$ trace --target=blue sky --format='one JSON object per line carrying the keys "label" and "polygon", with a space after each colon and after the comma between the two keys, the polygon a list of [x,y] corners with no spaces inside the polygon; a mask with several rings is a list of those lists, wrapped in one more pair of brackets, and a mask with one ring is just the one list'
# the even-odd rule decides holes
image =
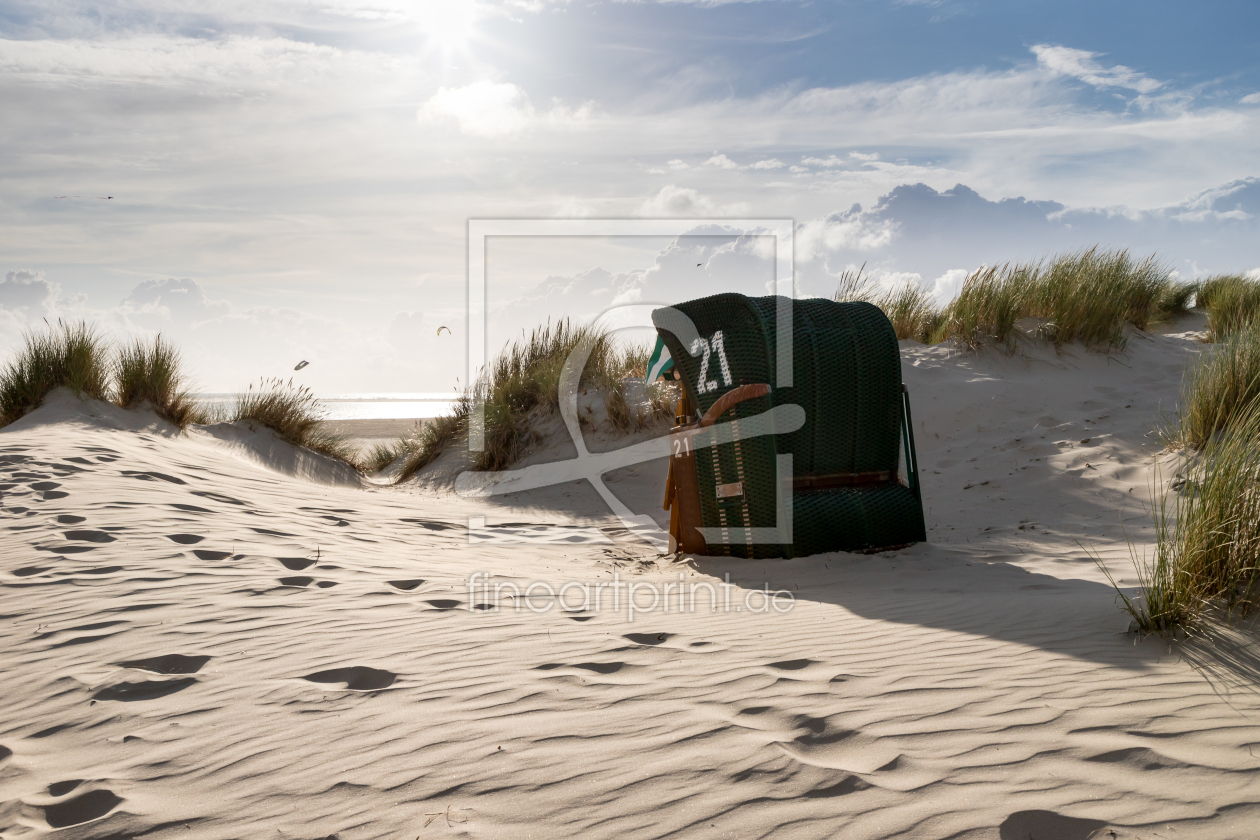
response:
{"label": "blue sky", "polygon": [[[1096,243],[1158,255],[1183,275],[1260,269],[1260,4],[1141,2],[613,2],[417,3],[398,0],[240,3],[155,0],[92,4],[47,0],[0,4],[0,344],[11,345],[23,327],[50,316],[91,317],[116,334],[164,332],[181,342],[201,384],[212,390],[232,389],[311,357],[305,380],[321,391],[445,391],[463,362],[462,345],[430,338],[438,324],[463,323],[465,220],[478,217],[756,217],[796,219],[800,291],[827,295],[841,270],[863,264],[886,282],[918,282],[946,299],[967,271],[998,260],[1025,259]],[[590,312],[633,287],[686,298],[725,279],[666,278],[679,248],[595,244],[521,250],[494,262],[493,301],[522,316]],[[505,318],[495,344],[518,325]]]}

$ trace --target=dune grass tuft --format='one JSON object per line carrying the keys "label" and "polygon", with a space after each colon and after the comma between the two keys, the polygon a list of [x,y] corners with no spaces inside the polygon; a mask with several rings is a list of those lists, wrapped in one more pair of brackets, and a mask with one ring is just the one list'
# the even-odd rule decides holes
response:
{"label": "dune grass tuft", "polygon": [[467,430],[467,421],[472,404],[466,399],[462,398],[457,400],[452,413],[436,418],[425,425],[418,435],[400,442],[401,454],[405,459],[395,481],[400,482],[408,480],[435,460]]}
{"label": "dune grass tuft", "polygon": [[288,443],[330,456],[357,467],[354,448],[345,438],[327,431],[322,422],[325,418],[325,410],[308,387],[274,378],[261,380],[257,388],[251,385],[248,391],[238,396],[235,404],[228,412],[226,419],[230,422],[242,421],[263,426],[272,430]]}
{"label": "dune grass tuft", "polygon": [[112,368],[116,401],[119,406],[130,409],[147,402],[157,414],[182,429],[193,423],[202,423],[209,418],[186,388],[186,383],[179,351],[159,334],[151,341],[136,339],[121,346],[115,354]]}
{"label": "dune grass tuft", "polygon": [[95,328],[82,321],[67,323],[58,320],[57,325],[42,331],[24,333],[22,346],[0,373],[0,426],[9,424],[40,406],[49,392],[58,387],[67,387],[80,396],[98,400],[107,400],[109,396],[109,363],[107,347]]}
{"label": "dune grass tuft", "polygon": [[1168,270],[1153,257],[1136,260],[1126,250],[1106,251],[1096,248],[1060,255],[1046,261],[983,267],[969,275],[959,293],[948,306],[939,309],[928,292],[914,282],[882,292],[858,270],[843,273],[833,300],[865,300],[878,306],[887,314],[899,339],[912,338],[928,344],[952,339],[971,349],[989,341],[1013,350],[1017,336],[1016,322],[1028,316],[1044,319],[1037,334],[1059,346],[1077,341],[1096,351],[1122,349],[1126,324],[1145,330],[1153,320],[1185,312],[1198,286],[1173,281]]}
{"label": "dune grass tuft", "polygon": [[[504,348],[479,379],[457,399],[452,413],[427,423],[419,434],[399,441],[390,449],[405,459],[397,479],[404,482],[435,460],[447,447],[466,435],[475,400],[479,395],[484,405],[484,448],[473,459],[473,469],[486,471],[503,470],[517,461],[539,439],[538,422],[559,412],[559,388],[565,361],[582,344],[591,350],[578,385],[583,392],[594,391],[603,401],[608,422],[625,433],[672,416],[673,408],[666,385],[647,389],[645,403],[633,406],[626,398],[625,379],[644,376],[649,348],[621,348],[607,332],[599,332],[588,326],[578,326],[566,319],[539,327]],[[584,425],[590,421],[585,417],[579,418]]]}
{"label": "dune grass tuft", "polygon": [[1060,255],[1043,262],[985,267],[968,277],[958,297],[947,307],[938,338],[956,338],[970,348],[988,340],[1013,348],[1016,321],[1029,316],[1044,319],[1039,335],[1059,346],[1077,341],[1091,349],[1106,351],[1124,348],[1126,324],[1144,331],[1154,318],[1183,310],[1194,290],[1181,288],[1154,256],[1136,261],[1126,250],[1106,251],[1096,248]]}
{"label": "dune grass tuft", "polygon": [[846,270],[840,275],[837,288],[832,297],[835,302],[862,301],[872,303],[879,307],[889,319],[899,340],[913,339],[923,343],[930,343],[941,325],[942,313],[931,295],[916,282],[911,280],[898,287],[882,291],[870,278],[863,276],[865,264],[856,271]]}
{"label": "dune grass tuft", "polygon": [[1183,383],[1178,420],[1160,430],[1165,442],[1171,445],[1200,449],[1215,435],[1234,424],[1237,418],[1260,403],[1260,322],[1254,322],[1245,328],[1233,333],[1219,342],[1213,351],[1188,370]]}
{"label": "dune grass tuft", "polygon": [[[1191,630],[1208,612],[1218,608],[1224,615],[1245,617],[1256,605],[1260,541],[1260,407],[1255,402],[1236,415],[1225,429],[1207,439],[1195,458],[1188,462],[1182,483],[1176,491],[1167,491],[1155,501],[1156,546],[1153,558],[1133,556],[1142,595],[1135,600],[1119,593],[1141,632],[1162,633]],[[1170,506],[1168,492],[1176,493]]]}
{"label": "dune grass tuft", "polygon": [[1214,342],[1224,340],[1235,333],[1246,329],[1260,320],[1260,281],[1243,275],[1217,275],[1200,282],[1196,304],[1208,310],[1208,340]]}

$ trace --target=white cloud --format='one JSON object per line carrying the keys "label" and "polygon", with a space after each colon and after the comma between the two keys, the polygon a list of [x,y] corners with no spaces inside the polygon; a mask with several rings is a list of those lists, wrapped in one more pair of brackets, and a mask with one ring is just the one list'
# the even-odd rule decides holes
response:
{"label": "white cloud", "polygon": [[1038,63],[1056,74],[1073,77],[1099,88],[1112,87],[1128,88],[1143,94],[1151,93],[1165,84],[1122,65],[1107,67],[1095,60],[1103,54],[1066,47],[1042,44],[1033,46],[1031,50],[1036,55]]}
{"label": "white cloud", "polygon": [[1256,92],[1243,97],[1238,101],[1242,104],[1260,104],[1260,92]]}
{"label": "white cloud", "polygon": [[534,116],[534,109],[524,91],[510,82],[495,83],[488,80],[482,80],[460,88],[441,88],[419,111],[418,118],[423,121],[446,117],[455,118],[463,134],[486,137],[500,137],[518,133],[526,127]]}
{"label": "white cloud", "polygon": [[18,310],[46,310],[51,306],[58,291],[57,287],[46,280],[43,271],[13,270],[7,272],[4,280],[0,282],[0,309],[13,311]]}
{"label": "white cloud", "polygon": [[970,272],[965,269],[951,269],[933,281],[930,292],[938,303],[943,305],[953,300],[957,295]]}
{"label": "white cloud", "polygon": [[798,226],[795,241],[795,251],[797,259],[804,262],[826,258],[829,252],[848,250],[861,252],[872,251],[885,247],[891,242],[896,230],[896,223],[888,220],[877,220],[855,208],[855,210],[809,221]]}
{"label": "white cloud", "polygon": [[38,82],[97,86],[127,83],[153,85],[170,89],[190,83],[200,88],[235,90],[273,89],[288,81],[308,86],[318,81],[325,84],[339,76],[368,74],[402,74],[404,62],[385,54],[346,50],[288,39],[234,36],[211,39],[148,34],[104,40],[0,40],[0,74]]}
{"label": "white cloud", "polygon": [[753,163],[749,168],[756,170],[773,170],[785,167],[785,164],[777,159],[771,158]]}
{"label": "white cloud", "polygon": [[868,162],[880,160],[880,153],[869,153],[869,154],[853,151],[849,153],[849,157],[855,159]]}
{"label": "white cloud", "polygon": [[712,166],[728,170],[741,169],[740,165],[729,158],[724,154],[715,152],[709,159],[703,163],[707,166]]}
{"label": "white cloud", "polygon": [[839,167],[844,165],[848,162],[834,155],[830,155],[828,158],[806,157],[802,159],[802,164],[827,168]]}
{"label": "white cloud", "polygon": [[679,187],[674,185],[666,185],[654,196],[643,203],[639,211],[640,216],[655,217],[681,217],[711,214],[715,212],[716,206],[712,199],[702,195],[696,189]]}
{"label": "white cloud", "polygon": [[680,159],[669,160],[667,165],[674,170],[684,170],[690,168],[687,163]]}

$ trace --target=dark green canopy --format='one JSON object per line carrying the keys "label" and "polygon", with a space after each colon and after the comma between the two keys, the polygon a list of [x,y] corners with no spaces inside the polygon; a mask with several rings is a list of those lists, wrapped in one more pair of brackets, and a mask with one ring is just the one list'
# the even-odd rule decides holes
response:
{"label": "dark green canopy", "polygon": [[[925,540],[925,531],[917,476],[908,470],[910,487],[897,480],[901,446],[913,453],[896,336],[886,316],[873,304],[744,296],[728,292],[653,312],[653,320],[692,402],[704,415],[721,396],[742,385],[769,384],[769,394],[743,401],[721,415],[717,423],[735,423],[781,405],[796,404],[805,410],[805,424],[791,433],[753,437],[696,450],[701,515],[711,553],[750,557],[799,556],[835,550],[868,550]],[[791,309],[791,386],[777,382],[779,302]],[[754,529],[782,527],[775,502],[786,492],[792,496],[791,542],[765,542]],[[790,473],[784,473],[785,455],[790,455]]]}

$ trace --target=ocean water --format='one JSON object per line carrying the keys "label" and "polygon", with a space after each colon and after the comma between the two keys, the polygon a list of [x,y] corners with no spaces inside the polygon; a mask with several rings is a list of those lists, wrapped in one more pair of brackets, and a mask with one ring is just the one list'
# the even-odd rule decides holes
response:
{"label": "ocean water", "polygon": [[[318,395],[327,411],[327,420],[366,419],[403,419],[436,417],[447,413],[454,404],[452,394],[448,393],[348,393]],[[198,393],[198,399],[210,403],[229,404],[236,394],[224,393]]]}

